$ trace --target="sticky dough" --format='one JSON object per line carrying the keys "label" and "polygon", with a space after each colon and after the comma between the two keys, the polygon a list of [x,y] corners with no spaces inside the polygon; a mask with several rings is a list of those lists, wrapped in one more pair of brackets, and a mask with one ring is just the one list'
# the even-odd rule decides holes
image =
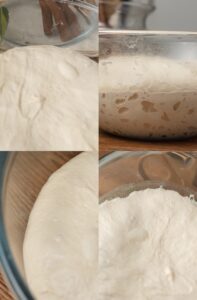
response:
{"label": "sticky dough", "polygon": [[0,150],[88,150],[97,148],[97,122],[98,99],[97,64],[88,58],[74,51],[51,46],[30,46],[12,49],[0,54]]}
{"label": "sticky dough", "polygon": [[100,82],[100,126],[101,128],[114,134],[130,137],[149,138],[168,138],[192,136],[197,134],[197,127],[196,123],[197,115],[197,60],[183,61],[156,56],[133,55],[135,56],[114,56],[100,60],[99,78]]}
{"label": "sticky dough", "polygon": [[98,234],[97,230],[98,218],[98,197],[97,192],[98,178],[97,174],[98,170],[98,159],[96,153],[84,153],[79,155],[66,164],[51,176],[42,189],[34,206],[30,216],[25,236],[24,245],[24,263],[27,280],[32,292],[37,300],[91,300],[96,298],[95,289],[95,284],[97,273],[98,249]]}
{"label": "sticky dough", "polygon": [[157,189],[149,189],[132,193],[126,198],[118,198],[105,202],[100,206],[99,221],[99,289],[98,300],[186,300],[197,300],[197,257],[196,253],[197,245],[197,205],[188,197],[182,197],[176,192],[159,188]]}

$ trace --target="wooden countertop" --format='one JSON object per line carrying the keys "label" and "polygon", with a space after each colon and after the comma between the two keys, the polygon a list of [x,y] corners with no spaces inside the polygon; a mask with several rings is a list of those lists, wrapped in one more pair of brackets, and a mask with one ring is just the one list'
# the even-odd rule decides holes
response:
{"label": "wooden countertop", "polygon": [[[19,191],[23,191],[23,183],[27,184],[27,180],[30,184],[32,183],[34,188],[28,193],[27,197],[31,200],[37,197],[37,194],[50,175],[52,173],[59,168],[65,163],[78,154],[80,153],[78,152],[24,152],[24,153],[20,152],[16,154],[14,164],[12,171],[10,176],[9,174],[10,181],[16,183],[11,187],[12,196],[18,195]],[[1,273],[0,274],[0,300],[14,300],[14,298],[9,290]],[[40,172],[39,176],[37,171],[39,167]],[[36,180],[36,184],[34,184],[34,180]]]}
{"label": "wooden countertop", "polygon": [[124,138],[123,138],[106,133],[104,131],[100,131],[100,151],[114,151],[118,150],[129,151],[140,151],[147,150],[168,151],[197,151],[197,137],[180,141],[176,141],[164,142],[166,141],[158,142],[154,142],[135,140]]}
{"label": "wooden countertop", "polygon": [[12,300],[14,299],[11,294],[0,272],[0,299],[3,300]]}

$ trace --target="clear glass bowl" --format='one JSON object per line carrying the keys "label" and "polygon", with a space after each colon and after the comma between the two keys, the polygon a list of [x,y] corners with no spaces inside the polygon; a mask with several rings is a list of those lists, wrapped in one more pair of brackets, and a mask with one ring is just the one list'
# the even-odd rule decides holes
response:
{"label": "clear glass bowl", "polygon": [[8,154],[2,152],[0,155],[0,262],[3,273],[8,285],[12,291],[16,300],[34,300],[33,296],[28,288],[25,278],[23,263],[23,241],[29,215],[36,199],[42,187],[50,175],[70,159],[79,153],[75,152],[20,152]]}
{"label": "clear glass bowl", "polygon": [[2,5],[8,8],[9,14],[9,21],[7,30],[4,39],[4,48],[8,48],[16,46],[39,45],[53,45],[63,47],[71,47],[82,52],[87,52],[92,55],[99,51],[96,38],[98,25],[98,9],[94,1],[54,0],[41,0],[37,1],[33,0],[6,0]]}
{"label": "clear glass bowl", "polygon": [[162,186],[164,188],[174,190],[185,196],[194,195],[195,199],[197,199],[197,152],[186,153],[168,152],[133,152],[116,151],[109,154],[100,159],[99,184],[100,185],[99,189],[100,201],[110,200],[116,197],[125,197],[133,191],[149,188],[158,188]]}
{"label": "clear glass bowl", "polygon": [[100,30],[100,92],[100,128],[113,134],[131,138],[158,140],[179,139],[195,136],[197,135],[197,127],[196,123],[197,117],[197,34],[137,31],[119,30]]}

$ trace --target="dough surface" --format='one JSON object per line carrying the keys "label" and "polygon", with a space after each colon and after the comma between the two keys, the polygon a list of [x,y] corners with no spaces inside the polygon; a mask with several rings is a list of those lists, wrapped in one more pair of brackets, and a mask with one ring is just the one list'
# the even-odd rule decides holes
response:
{"label": "dough surface", "polygon": [[114,56],[100,60],[99,71],[100,91],[100,127],[105,130],[111,133],[128,137],[149,138],[169,138],[193,136],[197,134],[197,127],[196,123],[197,115],[197,60],[183,61],[157,56],[133,55],[135,56]]}
{"label": "dough surface", "polygon": [[98,109],[98,97],[97,64],[88,58],[74,51],[51,46],[29,46],[12,49],[0,54],[0,146],[1,150],[74,150],[88,150],[97,148],[97,133],[98,123],[97,119]]}
{"label": "dough surface", "polygon": [[98,196],[97,192],[98,180],[98,159],[96,153],[82,153],[67,163],[51,176],[41,191],[30,215],[24,242],[24,263],[27,280],[30,287],[37,300],[91,300],[96,298],[95,291],[95,283],[98,265]]}
{"label": "dough surface", "polygon": [[197,245],[197,205],[188,197],[183,197],[174,191],[160,189],[149,189],[132,193],[126,198],[116,198],[111,201],[107,201],[100,205],[99,220],[99,300],[187,300],[197,300],[197,257],[196,253]]}

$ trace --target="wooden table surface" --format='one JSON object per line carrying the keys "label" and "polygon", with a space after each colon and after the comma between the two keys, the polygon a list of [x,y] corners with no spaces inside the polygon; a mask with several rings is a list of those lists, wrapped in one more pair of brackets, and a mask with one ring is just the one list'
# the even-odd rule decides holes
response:
{"label": "wooden table surface", "polygon": [[169,151],[197,151],[197,137],[181,141],[159,142],[146,142],[142,141],[123,138],[106,133],[104,131],[100,131],[100,151],[114,151],[118,150],[125,151],[139,151],[148,150]]}
{"label": "wooden table surface", "polygon": [[0,272],[0,299],[3,300],[12,300],[14,299],[11,294],[11,293],[7,287],[7,285],[6,285],[4,280]]}
{"label": "wooden table surface", "polygon": [[[9,177],[7,185],[10,194],[8,198],[11,197],[14,202],[17,198],[13,195],[19,195],[20,191],[20,198],[23,197],[22,201],[26,201],[26,207],[34,202],[41,188],[48,178],[54,171],[58,169],[65,163],[78,154],[80,153],[78,152],[18,152],[14,157],[12,165],[12,171],[9,172]],[[1,273],[0,274],[0,300],[12,300],[14,299],[6,285]],[[24,187],[28,185],[29,188],[24,191]],[[20,237],[18,236],[15,238],[20,239]]]}

